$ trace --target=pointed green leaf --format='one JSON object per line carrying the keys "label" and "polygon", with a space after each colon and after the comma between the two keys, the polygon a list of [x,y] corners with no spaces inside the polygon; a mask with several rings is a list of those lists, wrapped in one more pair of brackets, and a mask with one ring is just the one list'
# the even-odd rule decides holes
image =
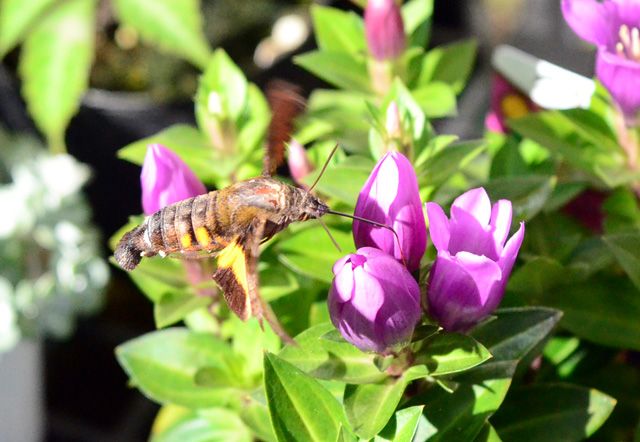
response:
{"label": "pointed green leaf", "polygon": [[324,51],[344,52],[359,55],[367,50],[364,34],[364,27],[362,18],[357,15],[353,12],[347,12],[339,9],[323,6],[313,5],[311,10],[316,40],[319,48]]}
{"label": "pointed green leaf", "polygon": [[312,327],[294,338],[298,345],[286,347],[280,352],[279,356],[305,372],[317,378],[329,380],[333,379],[351,383],[367,383],[379,381],[387,376],[378,369],[375,364],[375,355],[363,352],[345,341],[338,341],[321,338],[335,329],[329,322]]}
{"label": "pointed green leaf", "polygon": [[450,86],[442,82],[434,82],[421,86],[411,91],[415,100],[420,106],[427,118],[437,118],[456,115],[457,111],[455,94]]}
{"label": "pointed green leaf", "polygon": [[402,7],[402,16],[404,24],[405,32],[408,36],[409,45],[424,48],[427,44],[431,27],[431,19],[433,11],[433,0],[408,0]]}
{"label": "pointed green leaf", "polygon": [[267,406],[256,401],[252,401],[248,404],[244,404],[240,412],[240,416],[243,421],[251,430],[259,440],[267,442],[275,442],[276,438],[272,427]]}
{"label": "pointed green leaf", "polygon": [[39,130],[43,132],[52,151],[65,151],[64,135],[67,125],[79,107],[81,98],[87,88],[94,47],[94,28],[95,0],[70,0],[60,4],[35,25],[25,40],[20,61],[19,69],[23,82],[23,93],[29,111]]}
{"label": "pointed green leaf", "polygon": [[418,84],[422,86],[432,82],[441,82],[450,86],[457,95],[463,90],[475,62],[477,47],[477,41],[470,39],[438,47],[429,51],[424,58]]}
{"label": "pointed green leaf", "polygon": [[40,19],[55,0],[33,0],[25,2],[21,0],[2,0],[0,3],[0,59],[24,39],[33,28],[38,19]]}
{"label": "pointed green leaf", "polygon": [[346,414],[356,435],[364,439],[372,438],[387,426],[395,411],[409,382],[424,376],[428,373],[420,367],[412,367],[399,378],[387,378],[381,382],[357,385],[348,384],[345,389],[343,402]]}
{"label": "pointed green leaf", "polygon": [[474,440],[474,442],[502,442],[502,440],[495,429],[491,424],[487,422]]}
{"label": "pointed green leaf", "polygon": [[534,348],[538,348],[550,335],[563,315],[560,311],[542,307],[525,307],[523,308],[514,308],[502,309],[497,312],[497,318],[475,328],[472,332],[472,336],[487,347],[493,356],[495,361],[521,360],[527,356]]}
{"label": "pointed green leaf", "polygon": [[253,440],[249,431],[237,414],[229,410],[221,408],[215,408],[191,414],[187,417],[180,420],[161,433],[153,436],[151,442],[181,442],[185,441],[194,442],[250,442]]}
{"label": "pointed green leaf", "polygon": [[640,289],[640,232],[636,231],[631,233],[623,233],[611,235],[605,235],[603,238],[604,242],[615,256],[618,262],[638,289]]}
{"label": "pointed green leaf", "polygon": [[[172,328],[147,334],[116,347],[116,355],[120,364],[128,374],[132,383],[151,399],[161,403],[169,402],[191,408],[204,408],[224,405],[234,401],[238,394],[234,388],[240,383],[237,379],[239,369],[237,358],[232,352],[228,344],[207,333],[197,333],[181,328]],[[222,388],[199,385],[196,381],[196,375],[204,370],[208,374],[215,372],[223,377],[218,384],[226,386]],[[207,383],[212,384],[214,380],[209,378]]]}
{"label": "pointed green leaf", "polygon": [[175,55],[183,57],[200,68],[204,68],[210,55],[210,47],[203,33],[199,0],[182,0],[178,2],[173,0],[113,0],[113,6],[121,22],[137,30],[147,42]]}
{"label": "pointed green leaf", "polygon": [[271,353],[266,353],[264,359],[265,387],[272,424],[278,441],[333,441],[337,439],[344,421],[344,417],[342,408],[336,399],[314,379],[284,360]]}
{"label": "pointed green leaf", "polygon": [[194,127],[182,124],[176,124],[165,129],[152,136],[139,140],[124,147],[118,151],[118,157],[139,165],[143,164],[148,145],[157,143],[163,145],[177,154],[194,172],[203,182],[210,184],[214,182],[216,178],[220,176],[214,165],[219,163],[216,153],[204,135]]}
{"label": "pointed green leaf", "polygon": [[339,88],[361,92],[370,92],[369,76],[364,58],[341,52],[317,51],[313,51],[293,58],[295,63],[331,84]]}
{"label": "pointed green leaf", "polygon": [[211,297],[199,296],[190,293],[180,292],[170,292],[162,295],[158,302],[154,303],[154,319],[157,328],[163,328],[176,323],[181,320],[187,315],[193,311],[208,306],[212,301]]}
{"label": "pointed green leaf", "polygon": [[604,423],[616,404],[616,400],[597,390],[579,386],[566,384],[537,384],[518,388],[511,392],[500,411],[491,419],[504,442],[515,441],[521,442],[545,440],[579,441],[589,437]]}
{"label": "pointed green leaf", "polygon": [[423,415],[425,419],[420,425],[418,432],[422,440],[435,441],[471,441],[481,432],[489,417],[499,408],[505,397],[511,383],[511,378],[517,364],[513,361],[481,365],[453,378],[458,384],[452,394],[440,388],[431,388],[427,392],[410,400],[410,405],[425,404]]}
{"label": "pointed green leaf", "polygon": [[513,220],[529,220],[542,210],[551,195],[556,183],[556,178],[552,176],[531,176],[505,177],[497,178],[485,183],[485,189],[493,200],[507,199],[513,202]]}
{"label": "pointed green leaf", "polygon": [[425,364],[431,376],[436,376],[454,373],[466,370],[478,365],[491,358],[489,351],[481,344],[471,337],[466,335],[455,333],[441,333],[423,343],[423,348],[417,351],[415,362],[417,364]]}
{"label": "pointed green leaf", "polygon": [[411,442],[414,436],[422,413],[423,407],[421,406],[414,406],[397,411],[380,433],[374,437],[374,442],[383,442],[387,441],[392,442]]}

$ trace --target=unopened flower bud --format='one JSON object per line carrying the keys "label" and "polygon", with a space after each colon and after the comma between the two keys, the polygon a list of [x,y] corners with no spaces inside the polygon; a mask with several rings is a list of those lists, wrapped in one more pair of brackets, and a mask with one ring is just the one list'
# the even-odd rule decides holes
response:
{"label": "unopened flower bud", "polygon": [[375,248],[365,247],[337,261],[333,267],[334,278],[328,299],[331,320],[346,340],[364,351],[374,351],[380,353],[400,347],[410,340],[415,326],[421,317],[419,286],[407,269],[391,256]]}
{"label": "unopened flower bud", "polygon": [[172,151],[159,144],[153,144],[148,146],[141,173],[142,201],[144,213],[148,215],[154,213],[166,206],[181,200],[206,193],[206,189],[204,185],[184,162]]}

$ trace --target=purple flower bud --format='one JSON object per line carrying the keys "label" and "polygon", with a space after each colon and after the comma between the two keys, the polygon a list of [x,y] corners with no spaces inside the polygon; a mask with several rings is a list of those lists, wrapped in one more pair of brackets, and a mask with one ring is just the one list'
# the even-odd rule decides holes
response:
{"label": "purple flower bud", "polygon": [[288,164],[289,170],[294,181],[298,184],[304,186],[303,179],[313,171],[314,167],[311,163],[304,147],[294,139],[292,139],[288,146]]}
{"label": "purple flower bud", "polygon": [[396,58],[404,51],[406,44],[403,21],[400,11],[400,9],[394,0],[369,0],[365,9],[364,16],[366,37],[370,53],[378,60],[382,61]]}
{"label": "purple flower bud", "polygon": [[142,201],[144,213],[148,215],[153,213],[168,205],[184,199],[206,193],[206,189],[204,185],[181,159],[172,151],[159,144],[153,144],[148,146],[141,173]]}
{"label": "purple flower bud", "polygon": [[353,226],[354,241],[357,248],[368,246],[377,248],[393,256],[400,261],[404,260],[408,269],[412,272],[418,269],[426,248],[426,226],[418,189],[417,177],[411,164],[405,156],[397,152],[388,152],[377,164],[360,192],[354,212],[357,216],[393,227],[399,239],[388,229],[374,226],[364,222],[354,221]]}
{"label": "purple flower bud", "polygon": [[486,191],[482,188],[475,188],[456,198],[451,208],[451,218],[447,218],[442,208],[436,203],[427,203],[430,237],[437,250],[437,257],[430,273],[427,288],[429,312],[447,331],[466,331],[490,314],[499,304],[503,296],[506,284],[524,237],[524,223],[520,222],[520,229],[505,243],[511,226],[512,214],[512,206],[509,200],[500,200],[492,207]]}
{"label": "purple flower bud", "polygon": [[375,248],[364,247],[336,262],[333,267],[334,278],[328,299],[330,316],[333,323],[345,339],[362,350],[382,353],[389,349],[400,347],[410,340],[415,326],[421,317],[419,286],[409,272],[391,256]]}

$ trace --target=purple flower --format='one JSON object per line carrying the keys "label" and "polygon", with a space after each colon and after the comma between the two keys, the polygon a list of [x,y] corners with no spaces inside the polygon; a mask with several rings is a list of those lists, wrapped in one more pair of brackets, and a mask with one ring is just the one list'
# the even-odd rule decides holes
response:
{"label": "purple flower", "polygon": [[520,229],[505,243],[511,226],[512,216],[512,206],[509,200],[500,200],[492,207],[486,191],[482,188],[475,188],[456,198],[451,208],[451,219],[447,218],[442,208],[436,203],[427,203],[427,211],[430,227],[430,237],[437,250],[437,257],[429,275],[427,290],[429,312],[443,328],[449,331],[466,331],[491,313],[499,304],[503,296],[506,284],[524,237],[524,223],[520,223]]}
{"label": "purple flower", "polygon": [[374,351],[380,353],[401,346],[411,338],[415,326],[420,319],[421,315],[419,286],[407,269],[392,257],[375,248],[364,247],[336,262],[332,268],[335,275],[328,299],[330,316],[333,323],[346,340],[364,351]]}
{"label": "purple flower", "polygon": [[369,0],[365,9],[364,16],[366,37],[369,50],[373,57],[381,61],[398,57],[404,51],[406,44],[406,40],[403,22],[399,7],[394,0]]}
{"label": "purple flower", "polygon": [[393,256],[400,261],[405,260],[407,268],[412,272],[418,269],[426,248],[426,226],[419,194],[417,179],[413,167],[407,158],[398,152],[388,152],[378,163],[373,170],[359,195],[354,212],[355,215],[393,227],[399,239],[388,229],[357,221],[353,222],[353,234],[356,247],[375,247]]}
{"label": "purple flower", "polygon": [[172,151],[159,144],[153,144],[148,146],[141,173],[142,201],[144,213],[148,215],[153,213],[168,205],[184,199],[206,193],[206,189],[204,185],[181,159]]}
{"label": "purple flower", "polygon": [[605,0],[601,2],[594,0],[562,0],[562,11],[565,19],[571,28],[583,39],[597,46],[596,74],[599,79],[608,90],[621,109],[629,126],[638,124],[637,118],[640,107],[640,89],[637,85],[640,81],[640,2],[633,0]]}

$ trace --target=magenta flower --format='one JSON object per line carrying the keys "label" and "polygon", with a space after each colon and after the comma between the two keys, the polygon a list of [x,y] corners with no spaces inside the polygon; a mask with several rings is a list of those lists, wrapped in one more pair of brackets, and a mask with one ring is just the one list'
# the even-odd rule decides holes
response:
{"label": "magenta flower", "polygon": [[184,162],[172,151],[159,144],[153,144],[148,146],[141,173],[142,201],[144,213],[148,215],[153,213],[168,205],[184,199],[206,193],[206,189],[204,185]]}
{"label": "magenta flower", "polygon": [[373,57],[380,61],[397,58],[404,51],[406,44],[406,40],[403,21],[399,7],[394,0],[369,0],[365,9],[364,15],[366,38],[369,50]]}
{"label": "magenta flower", "polygon": [[415,326],[421,317],[419,286],[407,269],[392,257],[375,248],[364,247],[336,262],[333,267],[334,278],[328,299],[329,311],[332,322],[346,340],[364,351],[374,351],[380,353],[402,346],[410,340]]}
{"label": "magenta flower", "polygon": [[430,227],[430,237],[437,250],[437,257],[430,272],[427,288],[429,312],[443,328],[449,331],[466,331],[490,314],[499,304],[503,296],[506,284],[524,237],[524,223],[520,223],[520,229],[505,243],[511,226],[512,216],[512,206],[509,200],[501,200],[492,206],[484,188],[475,188],[456,198],[451,208],[451,219],[447,218],[442,208],[436,203],[427,203],[427,211]]}
{"label": "magenta flower", "polygon": [[296,183],[304,187],[306,187],[302,180],[313,171],[314,167],[310,161],[304,146],[294,139],[292,139],[288,146],[288,165],[291,176]]}
{"label": "magenta flower", "polygon": [[506,123],[506,119],[521,117],[537,109],[530,99],[521,93],[504,78],[501,75],[495,74],[493,79],[490,100],[490,111],[485,120],[485,125],[489,131],[500,133],[506,133],[508,130]]}
{"label": "magenta flower", "polygon": [[356,247],[375,247],[393,256],[400,261],[404,260],[408,269],[412,272],[418,269],[426,248],[426,226],[418,189],[417,177],[411,164],[405,156],[397,152],[388,152],[377,164],[360,192],[354,212],[355,215],[393,227],[398,236],[399,243],[393,232],[388,229],[357,221],[353,222],[353,234]]}
{"label": "magenta flower", "polygon": [[605,0],[601,2],[594,0],[562,0],[562,11],[565,19],[571,28],[583,39],[597,46],[596,75],[607,89],[622,111],[628,124],[633,125],[638,124],[637,118],[640,107],[640,89],[637,85],[640,81],[640,3],[632,0]]}

